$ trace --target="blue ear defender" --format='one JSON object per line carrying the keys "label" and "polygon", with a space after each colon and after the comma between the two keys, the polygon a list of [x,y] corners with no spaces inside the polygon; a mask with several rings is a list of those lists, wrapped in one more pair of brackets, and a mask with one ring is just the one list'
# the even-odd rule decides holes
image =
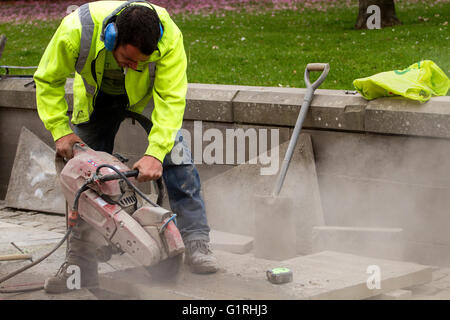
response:
{"label": "blue ear defender", "polygon": [[112,51],[116,47],[117,37],[118,32],[116,24],[114,22],[110,22],[106,27],[104,31],[104,41],[105,47],[108,51]]}
{"label": "blue ear defender", "polygon": [[158,41],[160,41],[163,35],[163,28],[161,23],[159,23],[160,32],[160,36]]}

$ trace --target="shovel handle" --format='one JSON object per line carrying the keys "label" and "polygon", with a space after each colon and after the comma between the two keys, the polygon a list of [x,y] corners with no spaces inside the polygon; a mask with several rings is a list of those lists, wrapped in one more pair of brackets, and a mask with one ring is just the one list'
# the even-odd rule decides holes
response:
{"label": "shovel handle", "polygon": [[[325,79],[330,69],[330,67],[328,63],[311,63],[306,66],[304,78],[307,88],[312,88],[312,90],[314,90],[318,88]],[[322,73],[318,79],[312,84],[310,82],[310,72],[314,72],[316,71],[322,71]]]}
{"label": "shovel handle", "polygon": [[31,260],[32,258],[32,256],[28,254],[12,254],[8,255],[1,255],[0,257],[0,261],[7,261],[24,260]]}
{"label": "shovel handle", "polygon": [[[295,147],[305,119],[315,90],[325,79],[330,69],[329,63],[311,63],[306,66],[305,71],[305,82],[307,85],[307,91],[304,98],[291,138],[284,158],[277,182],[273,191],[272,196],[274,197],[278,196],[281,190],[292,156]],[[310,83],[309,78],[309,71],[322,71],[322,73],[318,79],[312,84]]]}
{"label": "shovel handle", "polygon": [[310,71],[321,71],[325,70],[325,69],[328,64],[326,63],[310,63],[305,67]]}

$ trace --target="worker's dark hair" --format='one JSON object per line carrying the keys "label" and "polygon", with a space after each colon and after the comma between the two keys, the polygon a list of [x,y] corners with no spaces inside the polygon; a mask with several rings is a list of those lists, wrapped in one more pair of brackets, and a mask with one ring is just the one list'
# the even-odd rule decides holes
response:
{"label": "worker's dark hair", "polygon": [[131,5],[123,10],[118,16],[116,22],[118,33],[118,40],[117,42],[118,46],[129,44],[135,46],[145,55],[150,55],[157,47],[157,45],[160,35],[159,19],[155,10],[149,8],[141,5]]}

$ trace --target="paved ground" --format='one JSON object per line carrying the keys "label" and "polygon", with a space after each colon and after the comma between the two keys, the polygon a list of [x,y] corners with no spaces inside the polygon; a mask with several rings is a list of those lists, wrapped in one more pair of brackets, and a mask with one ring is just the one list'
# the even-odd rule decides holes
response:
{"label": "paved ground", "polygon": [[[4,207],[4,201],[0,201],[0,222],[24,226],[38,230],[49,231],[64,234],[65,230],[65,218],[60,215],[45,214],[33,211],[23,211]],[[403,289],[411,292],[400,292],[399,296],[404,299],[420,300],[427,299],[450,300],[450,268],[433,267],[433,280],[427,284]],[[100,290],[84,290],[64,295],[56,296],[45,295],[42,291],[17,294],[0,294],[0,299],[84,299],[128,299],[127,297],[119,296]],[[65,252],[65,246],[63,246],[51,256],[46,264],[38,265],[18,276],[15,283],[34,284],[40,284],[48,276],[52,274],[56,271],[57,267],[64,258]],[[110,262],[100,264],[100,273],[104,273],[121,270],[131,267],[132,263],[124,256],[115,256]],[[55,241],[51,242],[27,246],[22,245],[21,249],[37,257],[47,252],[55,245]],[[18,268],[29,262],[0,262],[0,276]],[[3,244],[0,248],[0,254],[5,254],[18,253],[14,247]],[[13,242],[14,238],[9,240]],[[390,298],[385,296],[384,299]]]}

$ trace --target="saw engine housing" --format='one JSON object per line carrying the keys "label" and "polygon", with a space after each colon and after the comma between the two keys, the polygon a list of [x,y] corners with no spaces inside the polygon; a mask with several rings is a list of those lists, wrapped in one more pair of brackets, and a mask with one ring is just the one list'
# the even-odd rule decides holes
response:
{"label": "saw engine housing", "polygon": [[[60,183],[65,197],[70,207],[74,202],[78,191],[89,181],[87,190],[82,193],[78,200],[78,216],[98,231],[110,245],[111,252],[128,253],[137,265],[152,266],[168,258],[174,257],[184,252],[184,245],[180,234],[173,220],[174,216],[171,212],[161,207],[147,203],[121,178],[102,182],[101,177],[117,173],[112,169],[103,166],[96,175],[97,168],[106,163],[121,172],[126,172],[130,170],[127,166],[110,154],[93,150],[84,144],[76,144],[73,149],[74,157],[65,165],[60,174]],[[98,244],[99,252],[105,252],[105,247]],[[128,178],[132,185],[136,183],[135,178]],[[107,260],[110,255],[107,251],[103,260]],[[73,212],[69,211],[69,216]]]}

